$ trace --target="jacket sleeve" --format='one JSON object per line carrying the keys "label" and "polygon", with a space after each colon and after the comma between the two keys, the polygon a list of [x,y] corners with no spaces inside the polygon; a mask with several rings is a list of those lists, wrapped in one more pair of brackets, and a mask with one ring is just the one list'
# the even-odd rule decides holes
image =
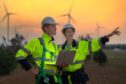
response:
{"label": "jacket sleeve", "polygon": [[92,53],[93,53],[99,50],[104,46],[106,45],[104,44],[110,40],[108,38],[104,36],[104,37],[99,38],[101,39],[95,38],[90,41],[89,42],[89,52]]}
{"label": "jacket sleeve", "polygon": [[109,40],[106,36],[102,37],[101,36],[100,41],[101,43],[104,47],[106,43],[110,41]]}
{"label": "jacket sleeve", "polygon": [[33,43],[34,45],[34,40],[29,41],[25,46],[24,44],[24,47],[18,50],[16,54],[16,58],[21,65],[26,71],[30,69],[31,69],[31,67],[30,63],[26,60],[27,56],[32,55],[32,54],[34,51],[34,47]]}

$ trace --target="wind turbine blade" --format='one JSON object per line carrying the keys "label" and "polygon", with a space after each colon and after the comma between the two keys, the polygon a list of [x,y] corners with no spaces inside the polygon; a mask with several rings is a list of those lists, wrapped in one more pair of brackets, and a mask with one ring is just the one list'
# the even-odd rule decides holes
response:
{"label": "wind turbine blade", "polygon": [[106,27],[99,25],[96,21],[97,28],[103,29],[106,28]]}
{"label": "wind turbine blade", "polygon": [[71,13],[71,11],[75,2],[75,0],[73,0],[72,4],[68,13]]}
{"label": "wind turbine blade", "polygon": [[9,15],[18,15],[15,13],[9,13]]}
{"label": "wind turbine blade", "polygon": [[69,18],[75,23],[76,23],[72,16],[70,14]]}
{"label": "wind turbine blade", "polygon": [[68,14],[62,14],[64,15],[60,15],[60,17],[68,16]]}
{"label": "wind turbine blade", "polygon": [[7,13],[8,13],[7,6],[6,8],[5,2],[3,2],[4,8],[6,12]]}
{"label": "wind turbine blade", "polygon": [[1,19],[0,24],[7,16],[7,14]]}

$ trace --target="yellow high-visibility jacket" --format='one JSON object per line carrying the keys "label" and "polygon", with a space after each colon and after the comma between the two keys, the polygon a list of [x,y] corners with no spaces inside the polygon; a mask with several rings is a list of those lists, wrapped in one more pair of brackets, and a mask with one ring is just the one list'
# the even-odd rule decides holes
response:
{"label": "yellow high-visibility jacket", "polygon": [[[59,52],[58,47],[56,44],[51,41],[52,39],[53,38],[49,36],[45,33],[44,33],[41,38],[43,39],[46,50],[45,52],[44,50],[45,56],[44,65],[44,69],[46,74],[53,75],[57,73],[57,68],[58,67],[54,66],[55,65],[57,56]],[[34,60],[34,61],[39,68],[40,68],[42,55],[43,51],[43,44],[42,46],[38,38],[34,38],[36,39],[33,39],[27,43],[24,47],[25,48],[23,48],[19,50],[18,51],[16,55],[17,60],[18,60],[27,59],[25,58],[29,55],[33,55],[32,56]]]}
{"label": "yellow high-visibility jacket", "polygon": [[68,46],[66,43],[66,46],[63,48],[65,49],[62,48],[63,46],[60,46],[60,50],[64,49],[63,50],[74,51],[76,51],[76,54],[74,59],[73,64],[71,64],[64,68],[64,71],[74,72],[75,71],[83,67],[82,66],[84,63],[85,58],[86,60],[86,56],[93,52],[95,52],[99,50],[100,48],[101,50],[102,45],[100,41],[98,40],[100,39],[95,38],[89,41],[83,40],[78,41],[77,43],[77,47],[73,47],[72,44]]}

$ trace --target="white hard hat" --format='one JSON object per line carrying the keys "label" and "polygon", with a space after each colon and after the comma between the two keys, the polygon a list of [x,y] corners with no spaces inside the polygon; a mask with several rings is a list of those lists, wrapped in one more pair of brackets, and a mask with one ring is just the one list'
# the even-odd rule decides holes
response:
{"label": "white hard hat", "polygon": [[42,21],[41,24],[42,26],[46,24],[59,24],[57,23],[56,23],[54,19],[53,18],[48,16],[49,17],[45,17]]}
{"label": "white hard hat", "polygon": [[62,31],[64,34],[64,30],[71,28],[70,29],[72,28],[75,32],[75,28],[72,24],[68,23],[64,25]]}
{"label": "white hard hat", "polygon": [[72,24],[68,23],[63,26],[63,31],[64,29],[73,28],[74,30],[74,26]]}

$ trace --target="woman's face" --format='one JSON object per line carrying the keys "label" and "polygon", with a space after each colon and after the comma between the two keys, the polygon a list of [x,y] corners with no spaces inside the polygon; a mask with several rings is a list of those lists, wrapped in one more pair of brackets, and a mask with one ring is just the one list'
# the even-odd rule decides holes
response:
{"label": "woman's face", "polygon": [[64,33],[65,38],[68,40],[72,40],[74,35],[74,30],[71,28],[67,29],[66,29]]}

